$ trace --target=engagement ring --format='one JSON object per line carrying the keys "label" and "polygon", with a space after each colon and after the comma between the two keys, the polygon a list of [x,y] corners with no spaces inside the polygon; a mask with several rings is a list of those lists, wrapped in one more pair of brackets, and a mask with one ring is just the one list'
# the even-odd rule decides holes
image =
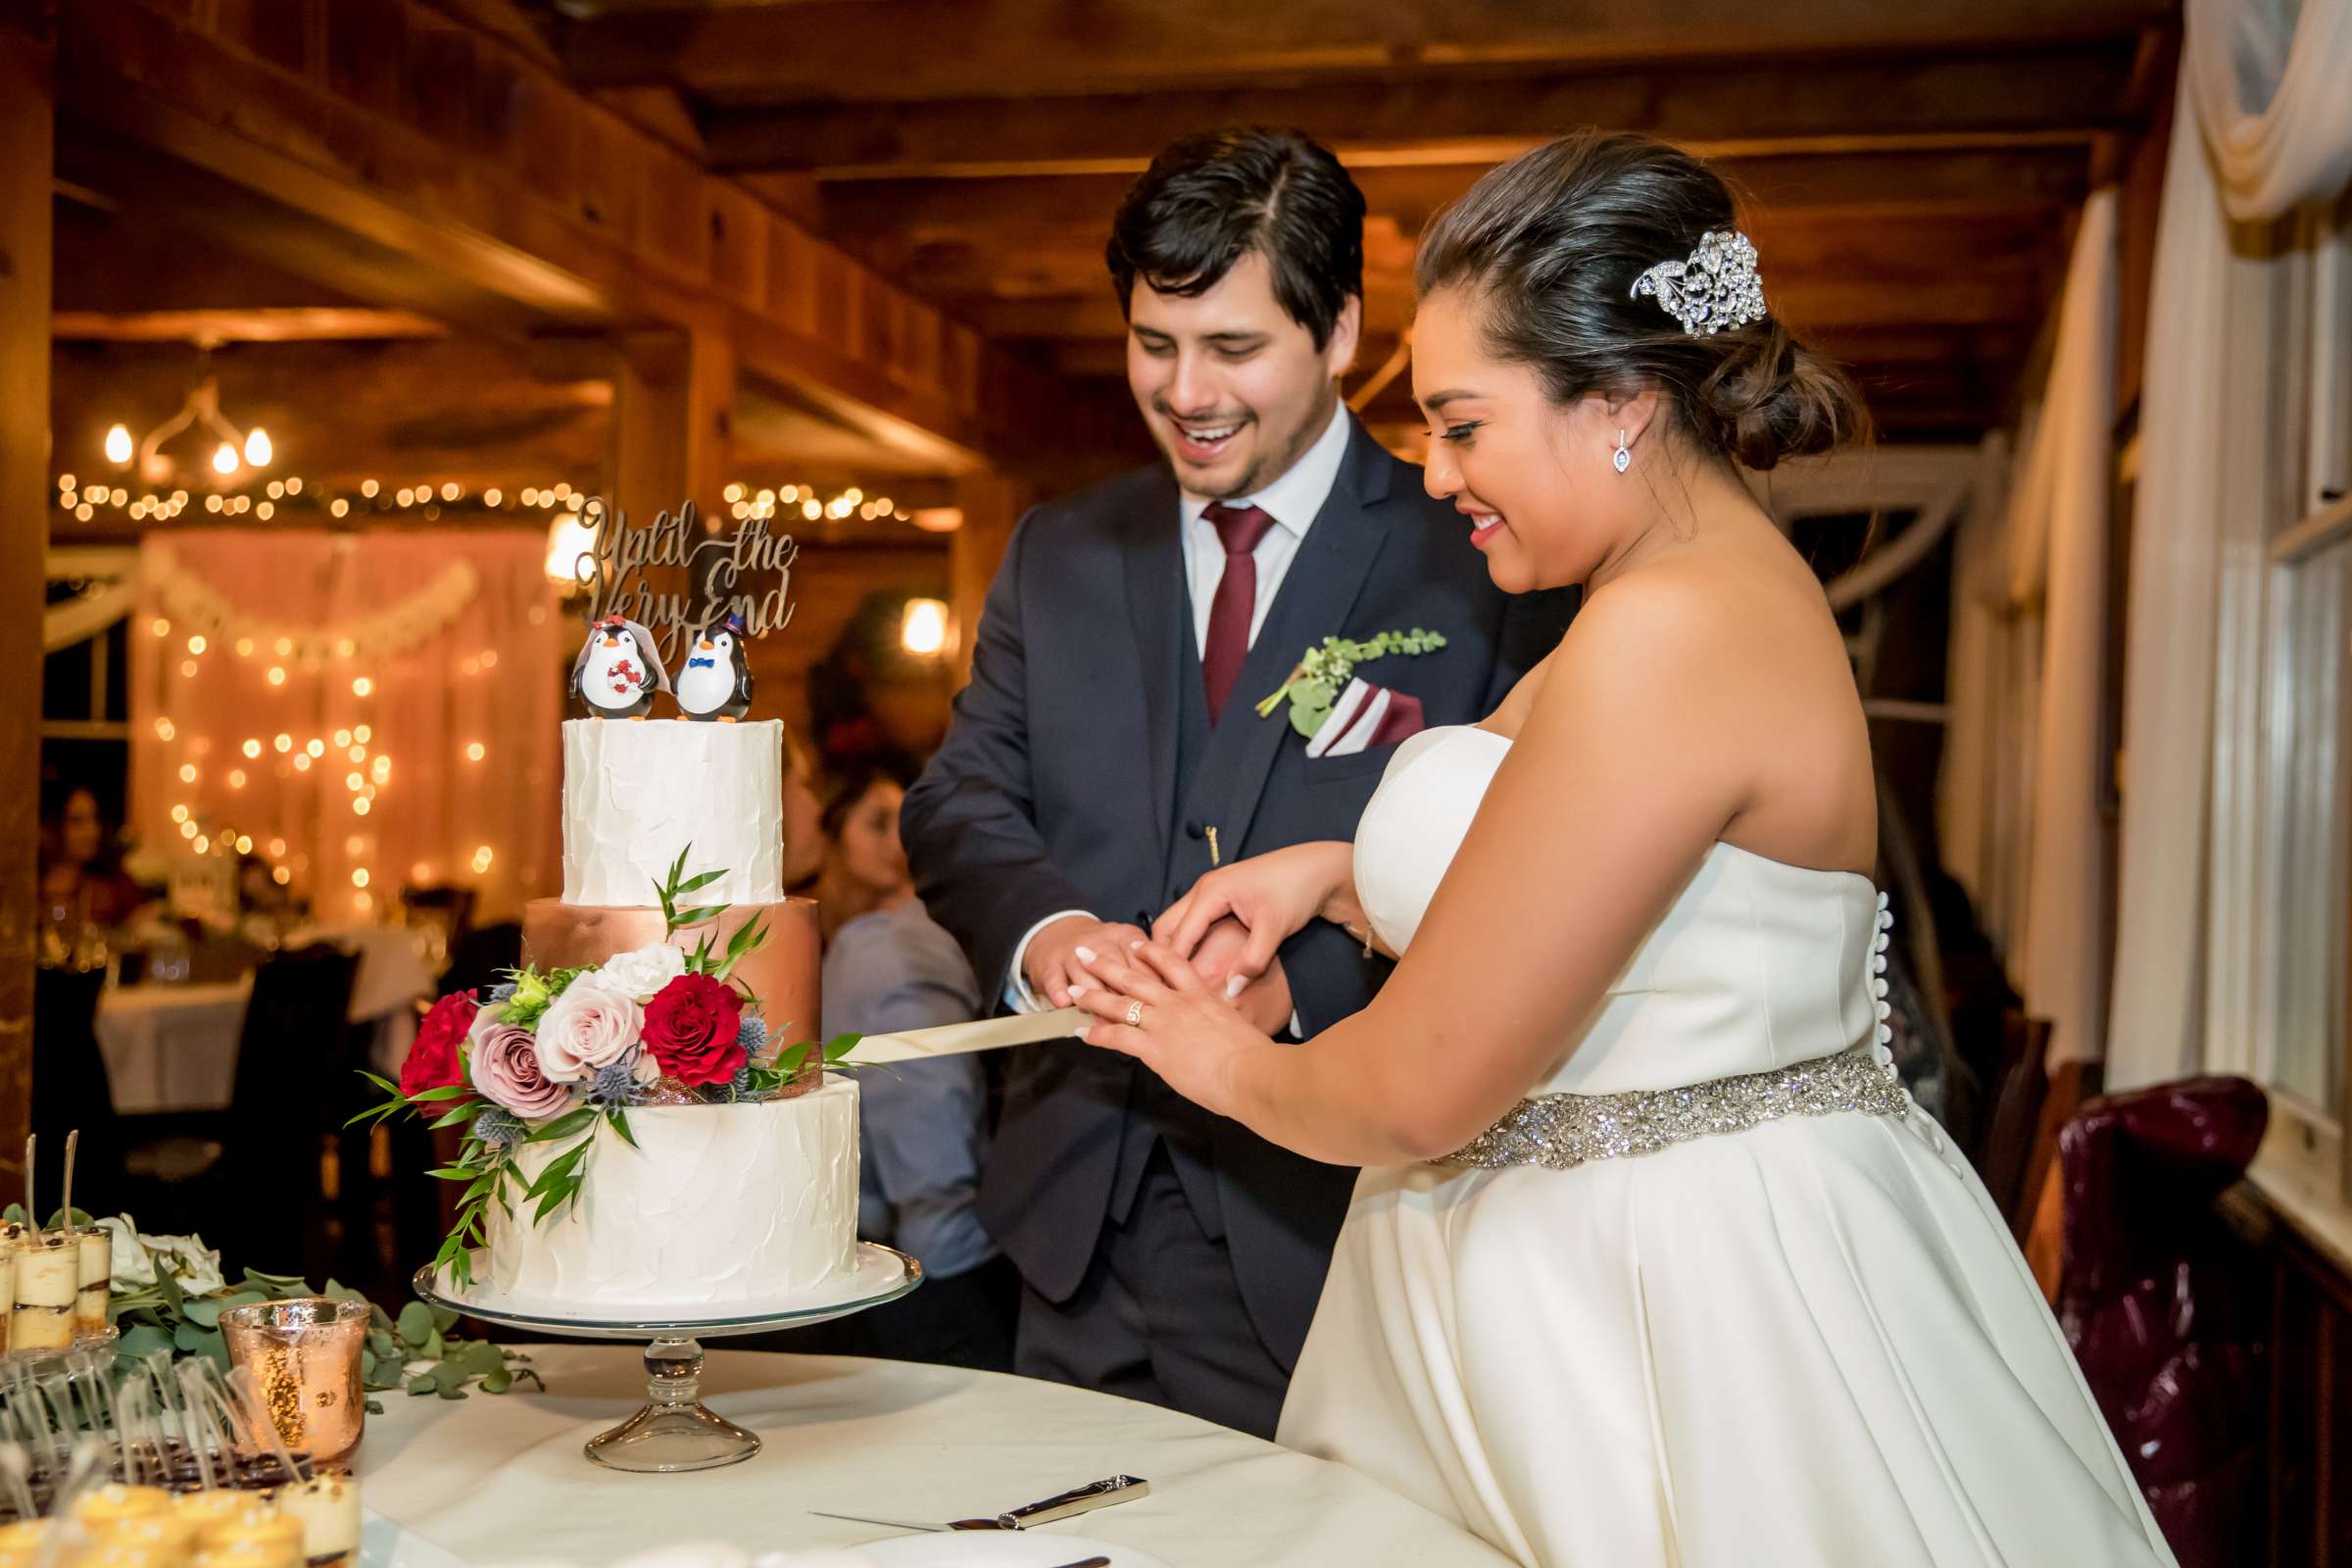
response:
{"label": "engagement ring", "polygon": [[1124,1020],[1126,1026],[1132,1028],[1139,1027],[1145,1009],[1143,1002],[1133,1001],[1127,1010]]}

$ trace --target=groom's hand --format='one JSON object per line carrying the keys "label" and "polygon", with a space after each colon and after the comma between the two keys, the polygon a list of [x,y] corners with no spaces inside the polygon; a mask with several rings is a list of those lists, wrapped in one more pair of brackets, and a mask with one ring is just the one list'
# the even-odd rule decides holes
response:
{"label": "groom's hand", "polygon": [[1193,966],[1215,995],[1227,998],[1250,1024],[1269,1036],[1278,1036],[1290,1028],[1295,1008],[1288,983],[1279,958],[1270,958],[1264,971],[1253,981],[1245,980],[1237,991],[1233,969],[1245,953],[1250,933],[1238,919],[1227,915],[1210,926],[1191,955]]}
{"label": "groom's hand", "polygon": [[1085,977],[1077,962],[1076,950],[1082,946],[1096,955],[1127,956],[1131,943],[1142,941],[1147,934],[1135,925],[1100,921],[1086,916],[1072,915],[1046,925],[1031,939],[1023,958],[1024,977],[1035,994],[1059,1008],[1071,1004],[1070,985]]}

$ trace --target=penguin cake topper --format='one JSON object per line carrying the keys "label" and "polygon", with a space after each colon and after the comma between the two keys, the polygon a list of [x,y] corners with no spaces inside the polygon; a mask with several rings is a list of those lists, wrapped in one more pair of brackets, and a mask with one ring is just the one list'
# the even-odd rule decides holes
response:
{"label": "penguin cake topper", "polygon": [[671,690],[653,634],[642,623],[617,615],[606,615],[593,622],[571,672],[571,692],[588,715],[600,718],[644,718],[653,706],[656,693]]}
{"label": "penguin cake topper", "polygon": [[729,612],[706,622],[686,646],[686,657],[673,692],[682,712],[690,720],[734,722],[750,710],[754,681],[748,661],[746,625],[740,615]]}

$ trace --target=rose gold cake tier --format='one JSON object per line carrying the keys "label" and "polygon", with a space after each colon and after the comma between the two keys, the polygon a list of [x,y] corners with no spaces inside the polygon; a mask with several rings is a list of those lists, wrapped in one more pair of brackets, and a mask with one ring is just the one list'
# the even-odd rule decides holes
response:
{"label": "rose gold cake tier", "polygon": [[[820,1037],[820,936],[816,902],[795,897],[776,904],[733,906],[710,923],[683,930],[670,939],[673,945],[692,951],[708,933],[714,951],[722,951],[736,931],[756,917],[764,921],[768,933],[760,948],[739,960],[732,974],[756,994],[774,1049]],[[556,968],[599,964],[615,956],[662,941],[664,921],[660,907],[571,906],[555,899],[537,899],[524,905],[523,960],[543,972]]]}

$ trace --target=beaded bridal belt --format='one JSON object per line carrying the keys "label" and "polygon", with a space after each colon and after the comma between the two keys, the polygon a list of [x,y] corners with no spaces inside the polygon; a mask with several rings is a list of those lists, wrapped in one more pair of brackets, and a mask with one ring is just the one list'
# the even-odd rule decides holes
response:
{"label": "beaded bridal belt", "polygon": [[1904,1115],[1912,1103],[1891,1063],[1881,1062],[1876,1048],[1865,1044],[1838,1054],[1758,1073],[1729,1077],[1673,1089],[1597,1095],[1548,1094],[1528,1098],[1462,1149],[1430,1164],[1475,1168],[1534,1165],[1562,1171],[1595,1159],[1647,1154],[1702,1137],[1740,1132],[1790,1115],[1819,1116],[1849,1111],[1878,1115]]}

